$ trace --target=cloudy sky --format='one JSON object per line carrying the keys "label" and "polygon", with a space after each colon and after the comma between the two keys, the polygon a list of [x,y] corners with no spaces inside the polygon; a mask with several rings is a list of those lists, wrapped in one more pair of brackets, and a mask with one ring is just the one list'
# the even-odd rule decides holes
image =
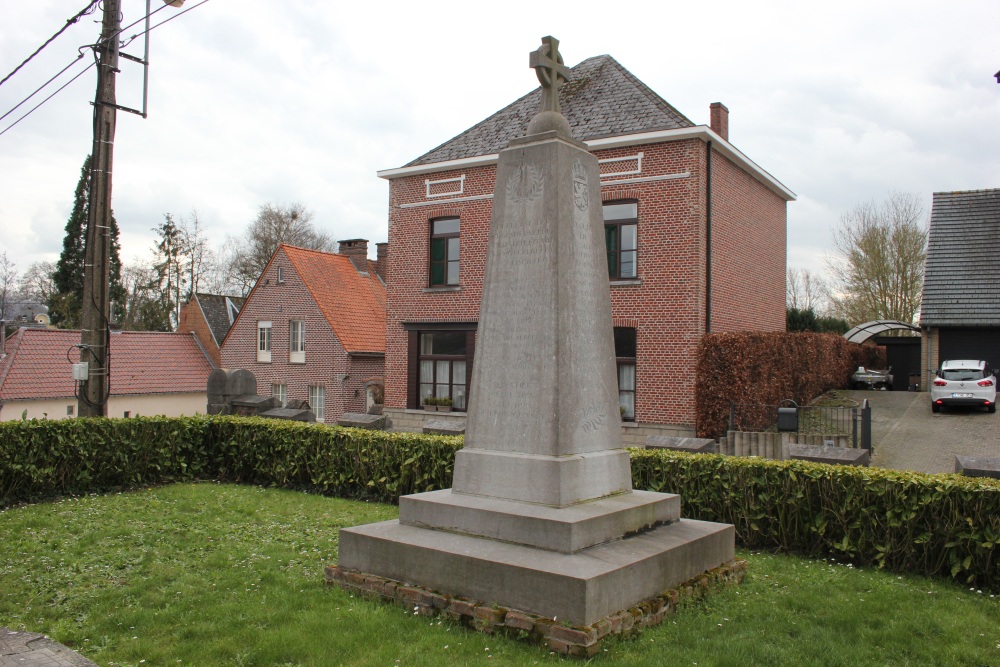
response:
{"label": "cloudy sky", "polygon": [[[919,193],[929,214],[932,192],[1000,187],[1000,87],[992,76],[1000,67],[1000,3],[990,0],[947,3],[924,0],[821,3],[739,0],[615,4],[606,2],[337,2],[302,0],[187,0],[182,15],[152,31],[148,119],[120,112],[115,145],[113,207],[122,232],[122,260],[150,256],[154,228],[167,212],[182,218],[196,211],[215,246],[240,233],[262,204],[299,202],[314,212],[316,225],[338,237],[386,241],[388,184],[374,172],[403,165],[498,110],[538,84],[526,61],[543,35],[556,35],[568,65],[598,54],[610,54],[695,123],[708,124],[709,103],[721,101],[730,109],[730,141],[799,196],[788,208],[788,266],[821,269],[839,216],[857,203],[898,191]],[[92,69],[8,131],[12,122],[93,60],[89,53],[52,86],[0,122],[0,247],[24,269],[33,261],[57,259],[81,166],[90,149],[95,75]],[[86,5],[89,0],[35,0],[4,3],[0,25],[0,77],[5,76]],[[1,116],[76,58],[79,47],[95,42],[100,32],[99,13],[77,22],[0,88]],[[140,107],[142,68],[124,61],[118,81],[118,104]],[[122,0],[125,26],[143,18],[144,0]],[[154,14],[154,24],[179,12],[169,6]],[[141,38],[124,51],[141,56]]]}

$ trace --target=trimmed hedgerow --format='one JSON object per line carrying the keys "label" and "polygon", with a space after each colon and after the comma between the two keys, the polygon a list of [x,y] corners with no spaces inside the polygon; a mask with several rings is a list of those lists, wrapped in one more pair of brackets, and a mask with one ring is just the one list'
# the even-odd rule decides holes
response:
{"label": "trimmed hedgerow", "polygon": [[762,333],[742,332],[703,335],[699,348],[696,371],[695,411],[696,429],[699,437],[715,438],[725,433],[731,402],[740,403],[775,405],[785,399],[792,399],[801,405],[807,403],[829,389],[848,387],[851,375],[858,366],[885,367],[885,350],[873,345],[860,345],[848,342],[841,335],[800,332],[789,333],[781,332]]}
{"label": "trimmed hedgerow", "polygon": [[366,430],[253,418],[200,416],[179,418],[33,420],[0,423],[0,506],[27,501],[195,479],[215,479],[266,486],[308,489],[327,494],[392,502],[400,495],[450,487],[455,452],[461,445],[461,438]]}
{"label": "trimmed hedgerow", "polygon": [[810,556],[834,556],[859,564],[945,577],[994,590],[1000,589],[1000,481],[954,475],[932,475],[875,468],[836,466],[798,461],[782,461],[649,450],[631,450],[634,487],[681,495],[684,517],[734,524],[739,545],[752,548],[775,548]]}
{"label": "trimmed hedgerow", "polygon": [[[658,450],[631,450],[634,488],[680,494],[685,517],[735,524],[738,544],[752,548],[774,548],[810,556],[832,556],[862,564],[949,578],[1000,591],[1000,568],[997,545],[1000,541],[1000,481],[788,461],[687,454]],[[307,490],[337,496],[395,502],[402,495],[449,487],[461,438],[365,430],[251,418],[225,417],[154,418],[0,422],[0,507],[19,502],[200,479]]]}

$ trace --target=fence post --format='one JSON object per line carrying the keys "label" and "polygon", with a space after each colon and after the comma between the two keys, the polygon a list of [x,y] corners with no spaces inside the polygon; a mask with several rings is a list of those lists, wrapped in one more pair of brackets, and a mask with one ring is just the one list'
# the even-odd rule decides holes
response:
{"label": "fence post", "polygon": [[851,408],[852,434],[852,448],[859,448],[858,430],[858,408]]}
{"label": "fence post", "polygon": [[862,433],[862,447],[867,450],[871,455],[872,451],[871,416],[871,407],[868,399],[864,399],[862,405],[861,411],[862,421],[861,429]]}
{"label": "fence post", "polygon": [[735,405],[736,405],[734,401],[730,401],[730,409],[729,424],[728,431],[735,431],[734,425],[735,421]]}

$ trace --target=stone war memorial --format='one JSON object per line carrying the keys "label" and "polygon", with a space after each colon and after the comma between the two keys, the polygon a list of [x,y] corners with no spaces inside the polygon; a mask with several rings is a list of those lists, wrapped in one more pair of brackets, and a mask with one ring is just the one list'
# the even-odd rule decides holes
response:
{"label": "stone war memorial", "polygon": [[518,630],[558,651],[579,655],[593,654],[606,634],[628,632],[659,621],[674,610],[679,598],[741,580],[746,562],[735,560],[734,526],[680,518],[680,496],[632,490],[629,454],[621,445],[618,394],[598,164],[585,145],[574,138],[559,105],[559,88],[569,75],[554,39],[547,36],[528,61],[542,83],[542,104],[525,134],[500,152],[464,447],[456,455],[453,488],[401,497],[399,520],[342,529],[339,536],[339,564],[327,569],[327,579],[350,590],[406,604],[425,614],[441,613],[485,631]]}

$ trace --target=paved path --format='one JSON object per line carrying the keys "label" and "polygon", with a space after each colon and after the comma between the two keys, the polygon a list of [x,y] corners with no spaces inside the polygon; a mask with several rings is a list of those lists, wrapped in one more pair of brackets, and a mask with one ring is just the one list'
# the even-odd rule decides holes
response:
{"label": "paved path", "polygon": [[936,414],[931,412],[929,392],[852,391],[847,394],[859,401],[868,398],[872,407],[872,425],[874,454],[872,466],[931,473],[953,473],[955,468],[955,456],[1000,457],[1000,414],[968,409],[948,409]]}
{"label": "paved path", "polygon": [[51,640],[40,634],[14,631],[0,627],[0,667],[99,667],[94,663],[60,644]]}

